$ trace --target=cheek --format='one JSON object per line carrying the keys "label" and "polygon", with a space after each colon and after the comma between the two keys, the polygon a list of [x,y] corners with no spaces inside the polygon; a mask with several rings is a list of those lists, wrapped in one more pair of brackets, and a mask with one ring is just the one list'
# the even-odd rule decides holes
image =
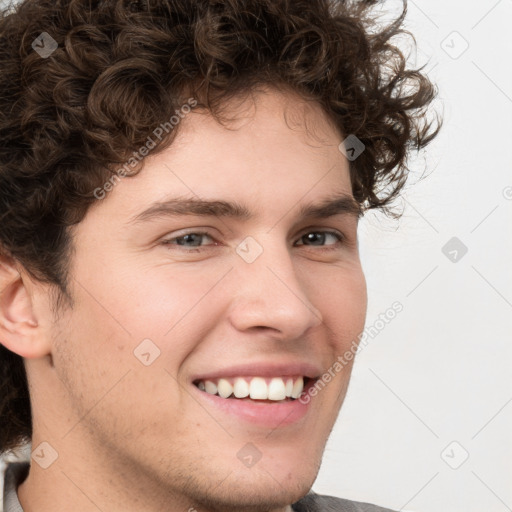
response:
{"label": "cheek", "polygon": [[[120,309],[110,309],[109,313],[92,298],[80,297],[80,303],[65,321],[66,329],[59,328],[59,338],[56,338],[54,360],[56,374],[64,385],[63,400],[75,416],[69,425],[79,425],[73,431],[73,436],[78,436],[82,428],[96,436],[106,436],[104,440],[114,444],[118,441],[110,434],[115,432],[118,439],[133,438],[143,434],[147,429],[155,435],[164,437],[164,431],[170,424],[185,431],[179,411],[184,409],[175,379],[171,376],[191,349],[171,332],[166,338],[158,334],[163,330],[153,319],[161,319],[167,330],[174,319],[168,308],[167,315],[162,315],[153,308],[141,309],[140,314],[127,316],[124,325],[120,326],[123,315],[120,310],[127,308],[127,303],[136,304],[138,299],[133,293]],[[149,364],[145,365],[144,353],[149,353]],[[146,344],[150,339],[154,344]]]}
{"label": "cheek", "polygon": [[78,307],[70,324],[74,326],[74,341],[78,344],[87,344],[78,349],[86,362],[97,359],[97,353],[103,354],[95,370],[112,374],[125,368],[144,367],[136,357],[149,353],[149,358],[155,361],[154,365],[175,374],[187,357],[197,346],[219,318],[218,308],[222,301],[215,299],[223,289],[218,285],[230,267],[223,265],[209,267],[207,272],[199,270],[197,265],[158,265],[148,268],[128,264],[124,266],[118,265],[107,272],[87,278],[83,276],[82,280],[89,293],[85,293],[84,289],[77,287]]}
{"label": "cheek", "polygon": [[141,265],[139,261],[133,261],[129,258],[112,266],[87,270],[79,279],[85,286],[76,290],[83,302],[83,314],[99,320],[107,325],[116,324],[122,333],[136,339],[154,336],[158,338],[162,338],[180,329],[184,320],[191,314],[206,307],[204,299],[230,267],[224,265],[214,266],[210,265],[206,271],[197,263],[189,265],[168,262],[150,265]]}
{"label": "cheek", "polygon": [[123,287],[117,294],[128,297],[128,301],[117,310],[129,328],[138,338],[153,337],[161,341],[163,348],[172,339],[180,345],[197,342],[196,330],[199,337],[201,328],[211,328],[211,325],[206,325],[206,318],[215,310],[218,303],[214,298],[221,287],[216,286],[229,269],[226,265],[217,267],[211,265],[206,271],[193,265],[187,266],[164,265],[146,269],[135,276],[126,276]]}
{"label": "cheek", "polygon": [[365,277],[360,265],[355,264],[344,268],[330,267],[323,277],[316,274],[314,282],[309,284],[312,290],[312,297],[315,301],[315,306],[322,312],[323,320],[329,331],[338,354],[351,344],[353,340],[357,340],[364,328],[367,310],[367,290]]}

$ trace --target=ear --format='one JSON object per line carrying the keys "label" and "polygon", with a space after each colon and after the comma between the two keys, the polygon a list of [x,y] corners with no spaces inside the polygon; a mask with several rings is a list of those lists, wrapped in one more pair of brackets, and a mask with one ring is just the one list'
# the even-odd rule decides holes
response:
{"label": "ear", "polygon": [[27,285],[28,277],[23,278],[14,260],[0,253],[0,343],[12,352],[26,358],[40,358],[50,353],[50,347],[35,316],[29,289]]}

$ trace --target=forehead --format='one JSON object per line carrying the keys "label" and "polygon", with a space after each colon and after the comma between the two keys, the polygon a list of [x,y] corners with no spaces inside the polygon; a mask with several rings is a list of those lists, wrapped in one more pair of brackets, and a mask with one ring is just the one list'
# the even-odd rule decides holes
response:
{"label": "forehead", "polygon": [[185,135],[190,132],[207,131],[219,138],[243,138],[249,136],[256,142],[263,139],[266,134],[279,133],[281,138],[289,131],[288,136],[300,139],[304,144],[320,149],[333,143],[339,144],[343,138],[340,129],[326,113],[318,102],[304,97],[286,86],[279,88],[266,85],[258,89],[242,93],[222,103],[216,112],[217,118],[204,108],[197,108],[192,111],[192,115],[185,116],[179,127],[181,142],[186,143]]}
{"label": "forehead", "polygon": [[[250,206],[251,212],[261,209],[281,215],[285,204],[312,203],[317,197],[323,200],[328,196],[343,194],[351,196],[351,189],[348,162],[338,148],[343,137],[317,103],[306,101],[294,94],[285,94],[279,91],[268,90],[243,99],[234,100],[222,108],[223,123],[219,123],[211,114],[203,110],[193,111],[183,116],[176,136],[171,145],[159,153],[146,157],[142,171],[136,176],[125,178],[110,193],[122,210],[127,221],[142,215],[152,203],[155,207],[173,197],[184,197],[197,200],[224,200]],[[209,207],[203,204],[203,212]]]}

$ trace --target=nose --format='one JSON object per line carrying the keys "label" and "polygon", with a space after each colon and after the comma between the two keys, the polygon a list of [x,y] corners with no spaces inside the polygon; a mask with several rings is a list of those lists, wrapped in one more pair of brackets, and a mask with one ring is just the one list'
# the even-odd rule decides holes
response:
{"label": "nose", "polygon": [[235,265],[233,277],[236,288],[230,305],[229,318],[233,326],[240,331],[267,329],[272,337],[282,339],[298,339],[307,331],[322,323],[322,316],[319,310],[314,307],[305,291],[305,282],[298,273],[291,254],[286,244],[277,242],[275,237],[267,236],[264,243],[258,240],[264,251],[255,260],[250,263],[235,253]]}

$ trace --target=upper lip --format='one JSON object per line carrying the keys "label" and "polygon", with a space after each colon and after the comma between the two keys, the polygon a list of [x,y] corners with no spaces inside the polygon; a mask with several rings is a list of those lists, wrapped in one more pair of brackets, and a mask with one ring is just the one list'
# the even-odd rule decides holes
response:
{"label": "upper lip", "polygon": [[321,367],[308,362],[276,362],[257,362],[232,366],[195,375],[191,377],[192,382],[200,380],[211,380],[225,377],[228,378],[248,376],[275,377],[300,376],[315,379],[319,377],[322,372]]}

